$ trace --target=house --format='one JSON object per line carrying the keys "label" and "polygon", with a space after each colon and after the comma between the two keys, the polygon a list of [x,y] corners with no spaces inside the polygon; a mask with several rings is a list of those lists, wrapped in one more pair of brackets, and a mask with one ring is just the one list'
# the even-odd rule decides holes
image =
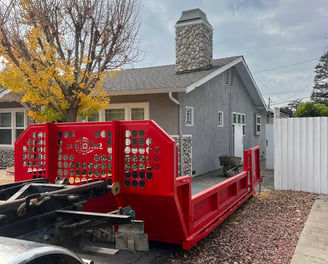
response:
{"label": "house", "polygon": [[101,121],[118,119],[123,120],[148,119],[154,120],[165,130],[177,140],[178,144],[182,146],[179,155],[182,167],[182,174],[188,174],[197,175],[216,170],[219,166],[218,157],[223,154],[228,153],[241,157],[243,150],[256,145],[261,145],[263,159],[265,155],[265,136],[266,106],[262,96],[242,56],[217,59],[212,59],[212,36],[213,30],[207,19],[206,15],[199,8],[182,12],[181,17],[176,24],[176,64],[156,67],[129,69],[120,73],[113,79],[108,78],[104,85],[111,97],[111,103],[108,109],[103,110],[95,119]]}
{"label": "house", "polygon": [[216,171],[219,167],[218,157],[223,154],[232,154],[236,156],[242,156],[242,151],[258,144],[261,148],[261,157],[265,157],[265,123],[267,115],[266,105],[243,57],[239,56],[216,59],[212,59],[213,43],[213,30],[205,14],[199,8],[182,12],[181,18],[176,22],[176,64],[155,67],[128,69],[121,72],[113,79],[108,77],[104,84],[105,89],[109,92],[111,99],[109,107],[101,111],[88,121],[134,120],[147,119],[155,120],[164,130],[175,138],[179,146],[179,159],[181,167],[180,174],[198,175],[212,171]]}

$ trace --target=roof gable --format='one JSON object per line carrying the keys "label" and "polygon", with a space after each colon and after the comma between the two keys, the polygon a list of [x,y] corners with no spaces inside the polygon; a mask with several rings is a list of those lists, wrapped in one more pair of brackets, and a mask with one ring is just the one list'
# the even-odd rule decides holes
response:
{"label": "roof gable", "polygon": [[179,74],[176,74],[175,69],[175,65],[169,65],[145,68],[129,69],[119,72],[115,78],[108,77],[105,81],[104,84],[104,89],[110,93],[110,95],[130,94],[151,93],[172,92],[185,92],[187,87],[209,75],[235,60],[242,57],[228,57],[230,58],[225,58],[214,60],[210,69]]}
{"label": "roof gable", "polygon": [[231,57],[213,60],[212,66],[210,69],[185,73],[181,74],[176,74],[175,69],[175,65],[169,65],[144,68],[128,69],[121,72],[114,78],[107,77],[104,83],[104,88],[111,95],[151,94],[155,93],[184,92],[188,93],[192,91],[220,74],[233,67],[237,70],[254,103],[257,107],[266,109],[266,104],[255,82],[243,57],[241,56],[234,56],[236,57]]}
{"label": "roof gable", "polygon": [[197,81],[186,87],[186,91],[187,93],[191,92],[198,87],[204,84],[215,77],[229,69],[235,67],[241,78],[256,107],[263,108],[267,110],[267,107],[262,95],[249,69],[243,57],[237,57],[236,59],[226,64],[214,71],[205,76]]}

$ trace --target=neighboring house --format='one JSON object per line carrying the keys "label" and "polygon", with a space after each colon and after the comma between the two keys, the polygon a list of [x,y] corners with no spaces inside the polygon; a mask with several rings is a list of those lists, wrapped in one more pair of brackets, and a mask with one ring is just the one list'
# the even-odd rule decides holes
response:
{"label": "neighboring house", "polygon": [[176,64],[163,66],[125,70],[118,74],[114,79],[108,78],[104,84],[105,89],[110,93],[111,101],[109,107],[101,111],[88,121],[132,120],[149,119],[155,120],[165,131],[175,138],[181,150],[179,154],[182,167],[181,174],[188,174],[197,175],[217,170],[219,166],[218,157],[223,154],[242,155],[243,150],[257,145],[261,146],[261,157],[265,158],[265,124],[267,116],[266,106],[262,96],[242,56],[217,59],[212,59],[213,42],[212,37],[213,30],[204,13],[198,9],[184,11],[176,26]]}
{"label": "neighboring house", "polygon": [[286,108],[281,108],[277,107],[273,109],[272,108],[268,108],[267,111],[267,124],[273,124],[274,118],[289,118],[293,117],[293,112],[291,110]]}
{"label": "neighboring house", "polygon": [[20,103],[18,103],[20,97],[4,89],[0,89],[0,168],[6,168],[12,166],[14,161],[14,151],[13,153],[14,146],[14,142],[27,126],[27,115],[26,111]]}

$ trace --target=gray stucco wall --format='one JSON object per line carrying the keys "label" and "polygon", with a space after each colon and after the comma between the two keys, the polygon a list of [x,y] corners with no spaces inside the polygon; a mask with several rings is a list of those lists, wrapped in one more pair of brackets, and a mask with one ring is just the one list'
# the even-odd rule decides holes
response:
{"label": "gray stucco wall", "polygon": [[[149,102],[149,119],[154,120],[170,135],[178,135],[178,110],[179,110],[178,106],[169,99],[168,92],[163,94],[136,95],[115,96],[111,96],[111,103],[130,103],[145,102]],[[177,98],[176,94],[172,95]]]}
{"label": "gray stucco wall", "polygon": [[[267,114],[264,108],[260,109],[256,107],[246,88],[242,82],[237,72],[233,73],[234,78],[232,90],[232,101],[231,99],[232,105],[232,112],[240,112],[246,114],[246,133],[244,137],[244,149],[248,149],[255,146],[259,145],[261,152],[261,157],[265,159],[265,125],[267,118]],[[255,135],[255,119],[254,114],[261,115],[261,132],[259,135]]]}
{"label": "gray stucco wall", "polygon": [[[179,100],[181,104],[180,113],[182,117],[182,128],[183,134],[192,134],[192,151],[193,169],[196,175],[205,173],[219,168],[218,157],[223,154],[232,153],[233,149],[232,124],[232,112],[246,113],[246,134],[244,138],[244,150],[260,144],[261,152],[265,150],[265,136],[264,125],[266,114],[264,109],[261,111],[257,109],[242,82],[237,72],[233,71],[233,85],[226,84],[226,77],[225,73],[218,76],[187,94],[179,94]],[[184,122],[185,106],[190,106],[194,108],[194,125],[190,127],[185,126]],[[255,136],[254,130],[255,126],[254,113],[262,115],[262,131],[259,136]],[[224,127],[218,127],[218,111],[224,111]]]}

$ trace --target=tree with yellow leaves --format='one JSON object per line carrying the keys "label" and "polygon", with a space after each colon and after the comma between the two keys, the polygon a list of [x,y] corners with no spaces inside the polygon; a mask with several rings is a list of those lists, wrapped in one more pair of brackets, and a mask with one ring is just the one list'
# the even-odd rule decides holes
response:
{"label": "tree with yellow leaves", "polygon": [[0,7],[0,55],[3,59],[4,70],[0,74],[0,84],[13,92],[20,95],[21,102],[29,111],[29,116],[37,122],[53,122],[57,121],[72,122],[76,121],[78,117],[86,118],[92,115],[109,104],[109,95],[103,90],[102,83],[109,74],[113,78],[117,69],[136,60],[138,55],[138,47],[137,37],[139,30],[139,5],[136,0],[12,0],[10,1],[2,1]]}

